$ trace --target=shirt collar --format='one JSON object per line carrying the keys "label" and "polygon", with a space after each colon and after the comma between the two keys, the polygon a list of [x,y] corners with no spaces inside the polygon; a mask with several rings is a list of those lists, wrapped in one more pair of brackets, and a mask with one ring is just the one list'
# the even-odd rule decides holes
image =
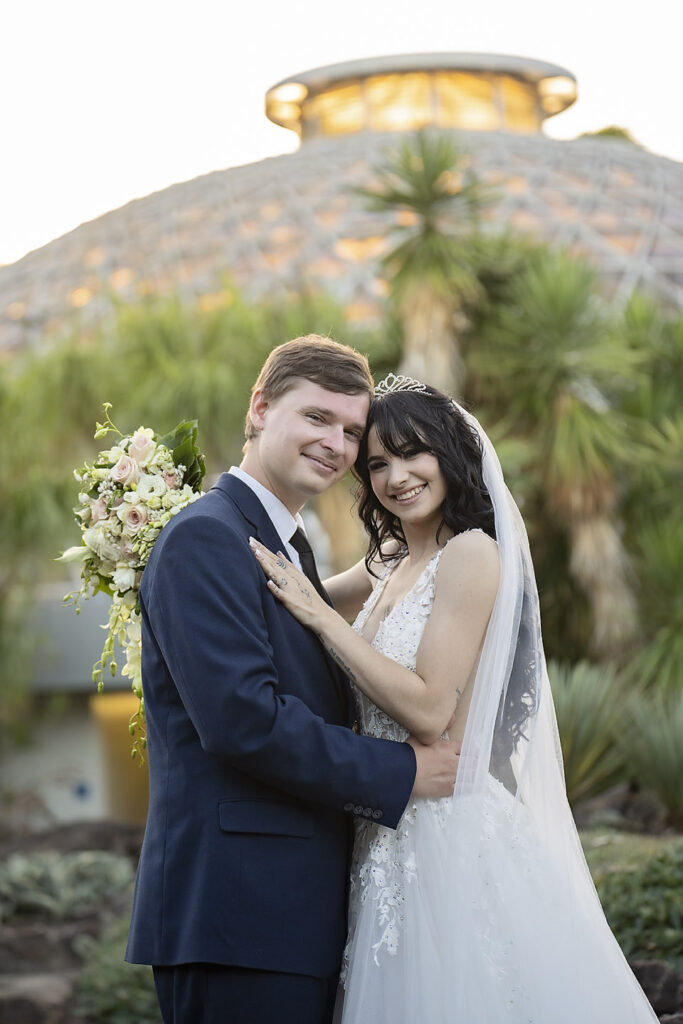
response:
{"label": "shirt collar", "polygon": [[263,506],[281,539],[288,542],[298,527],[305,533],[303,519],[298,512],[294,517],[279,498],[258,481],[239,467],[233,465],[228,472],[235,476],[251,489]]}

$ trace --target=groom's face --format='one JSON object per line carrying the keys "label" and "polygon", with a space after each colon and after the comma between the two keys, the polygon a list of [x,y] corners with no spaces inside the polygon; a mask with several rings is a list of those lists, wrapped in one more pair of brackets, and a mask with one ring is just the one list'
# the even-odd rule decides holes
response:
{"label": "groom's face", "polygon": [[268,401],[258,391],[253,396],[251,410],[252,420],[260,433],[253,453],[261,481],[292,511],[296,511],[311,497],[324,491],[339,480],[355,461],[369,408],[369,397],[366,393],[351,395],[330,391],[310,381],[301,379],[295,382],[293,387],[275,400]]}

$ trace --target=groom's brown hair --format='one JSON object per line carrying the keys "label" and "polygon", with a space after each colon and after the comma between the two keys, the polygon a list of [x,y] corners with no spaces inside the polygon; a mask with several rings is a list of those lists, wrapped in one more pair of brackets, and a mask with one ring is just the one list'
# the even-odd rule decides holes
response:
{"label": "groom's brown hair", "polygon": [[[272,402],[296,385],[297,380],[308,380],[330,391],[348,394],[373,393],[373,381],[367,358],[355,350],[322,335],[311,334],[288,341],[272,350],[262,368],[251,392],[261,390],[265,398]],[[247,443],[257,435],[248,409],[245,424],[245,437]]]}

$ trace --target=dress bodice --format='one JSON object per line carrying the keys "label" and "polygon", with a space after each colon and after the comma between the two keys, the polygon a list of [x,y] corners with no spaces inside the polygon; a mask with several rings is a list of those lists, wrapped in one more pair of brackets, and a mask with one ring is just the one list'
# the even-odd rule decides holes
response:
{"label": "dress bodice", "polygon": [[[416,581],[400,601],[381,619],[370,645],[380,653],[408,669],[415,671],[419,645],[434,601],[435,584],[442,548],[429,561]],[[362,734],[399,741],[404,741],[409,733],[365,696],[357,687],[353,687]],[[365,625],[377,604],[398,561],[397,559],[386,566],[378,582],[355,621],[352,628],[362,635]]]}

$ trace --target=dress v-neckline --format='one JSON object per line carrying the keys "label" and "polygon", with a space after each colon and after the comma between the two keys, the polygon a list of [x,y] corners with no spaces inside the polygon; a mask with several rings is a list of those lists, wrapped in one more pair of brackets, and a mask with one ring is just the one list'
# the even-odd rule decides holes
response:
{"label": "dress v-neckline", "polygon": [[[432,564],[442,553],[445,547],[438,549],[425,565],[415,581],[399,600],[391,606],[379,621],[371,640],[366,636],[362,626],[359,635],[372,647],[378,637],[383,626],[389,621],[392,616],[404,603],[421,581]],[[386,586],[400,560],[389,567],[389,571],[378,583],[371,596],[377,595],[366,616],[363,626],[367,623],[375,609]]]}

